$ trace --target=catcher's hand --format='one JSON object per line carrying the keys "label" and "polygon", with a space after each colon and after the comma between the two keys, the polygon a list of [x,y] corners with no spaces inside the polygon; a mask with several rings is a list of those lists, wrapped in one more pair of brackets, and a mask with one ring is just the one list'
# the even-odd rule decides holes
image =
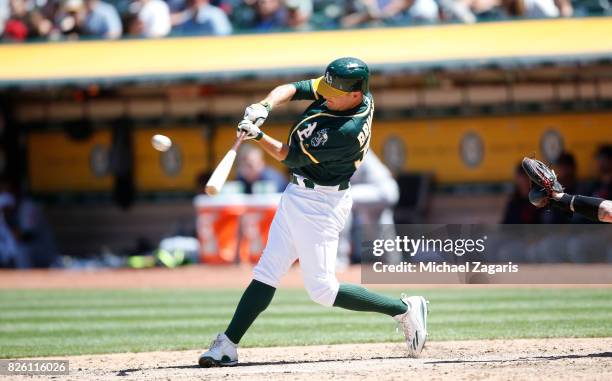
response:
{"label": "catcher's hand", "polygon": [[558,181],[555,172],[543,163],[535,159],[525,157],[522,162],[522,167],[534,185],[529,194],[530,202],[537,207],[543,207],[547,205],[549,200],[553,195],[553,192],[562,193],[564,189],[562,185]]}
{"label": "catcher's hand", "polygon": [[548,195],[547,191],[543,188],[536,187],[532,187],[528,194],[529,200],[532,204],[538,208],[542,208],[547,206],[551,200]]}

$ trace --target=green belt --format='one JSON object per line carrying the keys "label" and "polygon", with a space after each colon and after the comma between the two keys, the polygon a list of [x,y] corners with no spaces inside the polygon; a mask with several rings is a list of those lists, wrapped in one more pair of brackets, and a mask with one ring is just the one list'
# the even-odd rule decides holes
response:
{"label": "green belt", "polygon": [[[305,187],[310,189],[314,189],[318,184],[315,184],[312,180],[305,178],[303,178],[303,182]],[[349,188],[349,181],[344,181],[339,184],[334,186],[338,186],[338,191],[340,191],[345,190]],[[291,177],[290,182],[297,185],[301,185],[298,181],[297,177],[295,174],[291,174]]]}

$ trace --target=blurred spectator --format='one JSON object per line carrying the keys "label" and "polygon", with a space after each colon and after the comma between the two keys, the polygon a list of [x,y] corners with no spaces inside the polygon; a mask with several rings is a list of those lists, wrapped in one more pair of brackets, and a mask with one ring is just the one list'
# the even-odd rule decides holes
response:
{"label": "blurred spectator", "polygon": [[10,17],[11,13],[11,10],[9,0],[0,0],[0,35],[3,35],[5,26],[5,24]]}
{"label": "blurred spectator", "polygon": [[[286,29],[300,31],[322,28],[328,28],[387,25],[404,25],[456,20],[466,23],[471,23],[481,20],[501,19],[505,17],[534,18],[570,17],[574,12],[571,0],[337,0],[106,0],[10,0],[0,0],[0,35],[4,41],[23,41],[29,38],[42,38],[52,40],[78,38],[83,35],[107,39],[117,39],[124,33],[137,36],[155,38],[167,36],[172,30],[178,34],[199,35],[227,35],[236,30],[260,32],[280,31]],[[578,16],[603,15],[610,11],[607,5],[586,6],[582,3],[576,3]]]}
{"label": "blurred spectator", "polygon": [[555,4],[559,10],[561,18],[562,17],[572,17],[574,13],[572,2],[571,0],[555,0]]}
{"label": "blurred spectator", "polygon": [[[7,247],[2,248],[7,242],[9,251],[16,250],[13,255],[12,267],[21,268],[47,268],[58,264],[58,252],[50,226],[46,220],[39,206],[29,198],[18,194],[10,189],[6,183],[0,183],[0,214],[2,214],[0,222],[0,251],[7,252]],[[7,227],[12,236],[12,240],[6,234]],[[0,257],[5,254],[0,253]]]}
{"label": "blurred spectator", "polygon": [[285,0],[285,5],[287,9],[287,26],[291,29],[296,30],[303,31],[311,29],[310,20],[313,10],[313,5],[312,0]]}
{"label": "blurred spectator", "polygon": [[340,24],[340,19],[355,8],[352,6],[353,0],[340,0],[336,1],[322,0],[313,0],[313,11],[311,16],[309,22],[314,28],[321,28],[325,29],[338,28]]}
{"label": "blurred spectator", "polygon": [[[566,193],[575,194],[578,192],[577,173],[577,166],[574,156],[570,153],[564,151],[557,160],[554,169],[558,177],[559,182],[563,185]],[[550,224],[559,224],[572,223],[572,215],[557,208],[550,208],[542,214],[542,222]]]}
{"label": "blurred spectator", "polygon": [[40,207],[32,200],[26,197],[18,198],[14,223],[19,234],[18,244],[20,255],[29,261],[29,266],[35,268],[45,268],[52,267],[58,264],[58,252],[51,228],[44,215]]}
{"label": "blurred spectator", "polygon": [[244,30],[250,28],[254,24],[255,16],[255,4],[256,0],[233,0],[234,2],[231,8],[231,13],[228,13],[231,22],[234,30]]}
{"label": "blurred spectator", "polygon": [[122,29],[121,21],[118,13],[114,6],[105,2],[98,0],[85,0],[85,6],[86,14],[83,28],[85,33],[88,35],[106,39],[116,39],[121,37]]}
{"label": "blurred spectator", "polygon": [[538,18],[554,18],[562,16],[567,17],[571,16],[572,10],[570,0],[502,0],[502,7],[507,15],[511,17]]}
{"label": "blurred spectator", "polygon": [[[188,1],[186,0],[165,0],[165,1],[168,5],[171,15],[177,14],[187,9],[188,7]],[[174,25],[174,21],[172,24]]]}
{"label": "blurred spectator", "polygon": [[[405,7],[407,4],[407,14],[409,23],[433,23],[439,21],[439,7],[435,0],[404,0],[403,2]],[[392,14],[396,11],[397,7],[395,8],[390,5],[383,8],[383,15]],[[398,0],[393,0],[389,2],[392,4]]]}
{"label": "blurred spectator", "polygon": [[571,153],[567,152],[563,152],[556,161],[554,168],[557,175],[559,181],[565,188],[567,192],[571,193],[575,193],[577,185],[577,168],[576,161],[574,157]]}
{"label": "blurred spectator", "polygon": [[253,30],[262,32],[280,30],[286,28],[288,15],[287,10],[281,0],[257,0],[255,3],[255,18],[251,27]]}
{"label": "blurred spectator", "polygon": [[[362,215],[361,222],[368,224],[393,224],[393,213],[392,208],[398,202],[399,196],[399,186],[389,170],[373,151],[368,151],[360,166],[351,178],[351,192],[354,202],[354,209]],[[363,211],[358,210],[363,207]]]}
{"label": "blurred spectator", "polygon": [[530,190],[530,180],[523,170],[520,164],[516,167],[515,174],[515,189],[507,204],[502,222],[504,224],[535,224],[540,222],[542,210],[535,207],[530,203],[528,195]]}
{"label": "blurred spectator", "polygon": [[493,18],[499,18],[500,16],[497,10],[501,4],[501,0],[439,0],[440,5],[444,19],[460,21],[464,23],[474,23],[480,18],[485,18],[489,15]]}
{"label": "blurred spectator", "polygon": [[341,20],[342,27],[352,27],[365,24],[378,23],[384,22],[386,24],[407,24],[417,22],[434,22],[438,20],[439,16],[438,4],[434,0],[360,0],[355,3],[356,7],[355,12],[348,15]]}
{"label": "blurred spectator", "polygon": [[371,23],[378,20],[378,16],[381,12],[378,6],[378,2],[375,0],[358,0],[347,4],[346,14],[341,18],[340,23],[341,27],[346,28],[350,28]]}
{"label": "blurred spectator", "polygon": [[[347,219],[347,223],[340,235],[337,260],[338,267],[343,268],[351,262],[360,262],[361,258],[360,246],[362,241],[375,237],[393,240],[395,236],[393,210],[399,199],[399,186],[389,170],[373,152],[368,151],[361,164],[350,180],[351,184],[351,193],[353,200],[353,205],[350,218]],[[386,258],[390,260],[391,255]]]}
{"label": "blurred spectator", "polygon": [[59,31],[64,38],[73,39],[78,39],[79,35],[83,35],[83,26],[86,14],[84,0],[66,0],[58,12],[54,23],[55,26],[59,27]]}
{"label": "blurred spectator", "polygon": [[6,215],[9,210],[14,207],[15,203],[14,197],[8,192],[0,190],[0,268],[5,267],[11,267],[9,268],[19,267],[18,263],[19,259],[18,254],[17,243],[13,233],[8,224],[6,219]]}
{"label": "blurred spectator", "polygon": [[60,37],[61,33],[56,23],[62,10],[62,1],[56,0],[51,0],[47,1],[41,1],[41,4],[34,8],[29,10],[29,20],[31,28],[28,34],[32,37],[36,37],[50,39],[57,39]]}
{"label": "blurred spectator", "polygon": [[244,187],[244,192],[248,194],[254,193],[254,185],[260,181],[262,186],[270,186],[270,192],[283,192],[287,184],[287,180],[285,176],[275,169],[265,165],[263,153],[259,148],[249,144],[243,144],[238,152],[237,163],[237,181],[241,183]]}
{"label": "blurred spectator", "polygon": [[[26,40],[29,34],[28,19],[28,12],[25,1],[21,0],[5,0],[5,4],[2,4],[1,0],[0,1],[0,30],[3,30],[3,40],[17,42]],[[1,19],[6,16],[6,19]]]}
{"label": "blurred spectator", "polygon": [[171,27],[170,11],[167,3],[161,0],[136,0],[129,9],[137,16],[131,20],[131,25],[128,26],[130,34],[149,38],[157,38],[166,36],[170,33]]}
{"label": "blurred spectator", "polygon": [[211,5],[209,0],[187,0],[187,8],[179,12],[172,14],[173,31],[179,34],[192,35],[229,35],[232,31],[232,27],[226,14],[221,8]]}
{"label": "blurred spectator", "polygon": [[523,18],[543,18],[570,17],[574,11],[570,0],[439,0],[440,5],[445,19],[456,20],[466,23],[472,23],[482,19],[498,19],[504,16],[508,17]]}
{"label": "blurred spectator", "polygon": [[602,198],[609,200],[612,199],[612,145],[603,145],[598,150],[596,154],[596,159],[598,171],[598,180],[590,186],[585,195]]}

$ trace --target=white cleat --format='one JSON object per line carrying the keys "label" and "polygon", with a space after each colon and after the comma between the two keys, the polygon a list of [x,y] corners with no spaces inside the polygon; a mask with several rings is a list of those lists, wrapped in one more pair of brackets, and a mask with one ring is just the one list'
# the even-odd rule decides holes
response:
{"label": "white cleat", "polygon": [[198,362],[200,366],[204,368],[226,366],[235,366],[238,362],[237,345],[232,342],[224,333],[219,333],[211,345],[209,350],[203,353],[199,358]]}
{"label": "white cleat", "polygon": [[427,339],[427,326],[428,302],[423,296],[414,296],[410,297],[402,296],[401,300],[407,305],[407,311],[403,314],[394,316],[394,319],[399,323],[403,330],[408,348],[409,357],[418,357],[422,351]]}

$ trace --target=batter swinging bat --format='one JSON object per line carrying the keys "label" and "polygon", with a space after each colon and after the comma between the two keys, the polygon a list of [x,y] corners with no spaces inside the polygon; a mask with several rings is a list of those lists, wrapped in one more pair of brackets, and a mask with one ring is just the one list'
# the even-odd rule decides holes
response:
{"label": "batter swinging bat", "polygon": [[225,183],[235,160],[238,148],[242,142],[246,132],[241,132],[231,148],[217,166],[213,172],[205,187],[205,191],[210,197],[218,194]]}

